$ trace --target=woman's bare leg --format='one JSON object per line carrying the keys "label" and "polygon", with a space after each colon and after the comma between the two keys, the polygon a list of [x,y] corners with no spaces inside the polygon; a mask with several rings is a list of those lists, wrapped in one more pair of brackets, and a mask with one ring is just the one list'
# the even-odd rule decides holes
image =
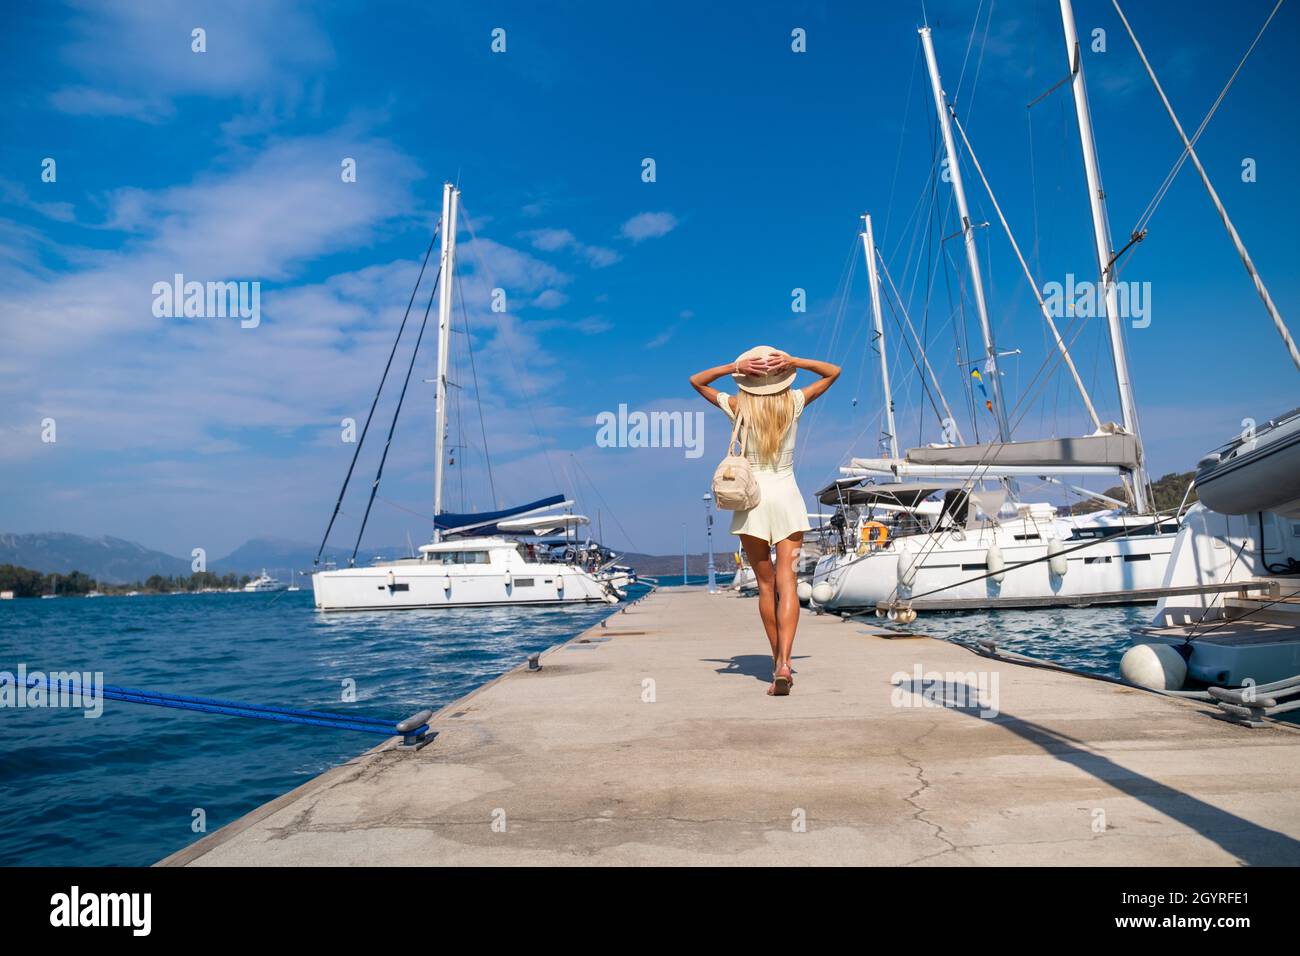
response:
{"label": "woman's bare leg", "polygon": [[776,650],[776,673],[789,676],[792,651],[800,610],[797,594],[797,580],[795,570],[795,563],[801,548],[803,533],[799,532],[777,543],[775,564],[776,616],[778,636]]}
{"label": "woman's bare leg", "polygon": [[766,540],[747,535],[740,535],[741,541],[750,565],[756,576],[758,591],[759,613],[770,644],[774,662],[779,658],[779,630],[777,620],[776,574],[771,558],[770,547]]}

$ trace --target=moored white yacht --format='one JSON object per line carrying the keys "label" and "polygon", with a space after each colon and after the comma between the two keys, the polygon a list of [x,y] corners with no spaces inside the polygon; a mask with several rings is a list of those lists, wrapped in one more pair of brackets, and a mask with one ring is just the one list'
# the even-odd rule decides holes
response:
{"label": "moored white yacht", "polygon": [[558,560],[510,535],[568,530],[589,522],[585,517],[564,513],[537,514],[549,508],[567,508],[573,504],[557,495],[514,508],[484,513],[454,514],[442,510],[447,421],[448,355],[451,329],[459,191],[451,183],[445,184],[440,224],[441,248],[437,288],[439,294],[437,355],[433,542],[420,547],[418,557],[381,561],[366,567],[349,567],[315,571],[312,576],[316,608],[329,611],[601,603],[616,603],[620,599],[611,575],[607,581],[561,554]]}
{"label": "moored white yacht", "polygon": [[524,543],[502,536],[451,538],[419,547],[420,556],[315,574],[316,606],[322,610],[361,610],[611,602],[610,586],[575,566],[529,560]]}
{"label": "moored white yacht", "polygon": [[242,590],[246,592],[275,592],[287,590],[287,585],[269,574],[264,568],[260,575],[246,584]]}
{"label": "moored white yacht", "polygon": [[[1086,174],[1101,289],[1124,425],[1102,424],[1041,294],[1038,303],[1096,430],[1080,438],[1013,442],[1003,397],[997,349],[984,298],[983,282],[952,129],[955,123],[969,151],[970,144],[943,92],[929,27],[919,30],[947,157],[946,177],[952,186],[984,348],[983,374],[971,373],[992,391],[985,402],[997,425],[998,441],[981,445],[915,447],[899,457],[883,338],[876,248],[869,215],[862,236],[871,287],[873,335],[879,351],[885,402],[884,458],[853,458],[842,480],[822,491],[820,502],[840,508],[841,546],[820,560],[811,585],[814,605],[836,611],[873,609],[905,621],[926,609],[1022,608],[1156,601],[1177,530],[1177,517],[1153,513],[1115,288],[1114,258],[1073,17],[1068,0],[1062,0],[1062,16]],[[1073,490],[1117,507],[1098,514],[1061,518],[1052,504],[1018,501],[1017,481],[1034,477],[1064,485],[1063,477],[1118,474],[1132,494],[1134,506],[1070,485]],[[1032,278],[990,189],[989,194],[1028,278]],[[925,500],[942,490],[943,503]]]}

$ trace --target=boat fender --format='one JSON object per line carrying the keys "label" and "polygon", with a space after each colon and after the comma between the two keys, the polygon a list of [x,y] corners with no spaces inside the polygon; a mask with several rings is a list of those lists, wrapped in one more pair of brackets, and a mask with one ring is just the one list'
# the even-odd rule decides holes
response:
{"label": "boat fender", "polygon": [[1143,643],[1134,645],[1125,652],[1120,663],[1121,676],[1130,683],[1158,690],[1178,690],[1183,687],[1187,673],[1187,666],[1181,654],[1172,645]]}
{"label": "boat fender", "polygon": [[894,620],[898,623],[906,625],[914,622],[917,617],[917,613],[914,609],[910,608],[900,608],[896,613]]}
{"label": "boat fender", "polygon": [[563,575],[557,575],[555,579],[555,583],[558,591],[563,593],[564,587],[564,582]]}
{"label": "boat fender", "polygon": [[992,543],[986,551],[986,566],[991,575],[993,581],[1000,583],[1006,578],[1005,561],[1001,550],[997,543]]}
{"label": "boat fender", "polygon": [[897,567],[897,579],[900,586],[910,588],[914,585],[917,571],[915,564],[920,556],[905,552],[899,555]]}
{"label": "boat fender", "polygon": [[1063,549],[1059,539],[1051,538],[1047,544],[1048,565],[1051,574],[1058,577],[1064,577],[1068,570],[1068,562],[1066,557],[1061,553]]}
{"label": "boat fender", "polygon": [[445,592],[449,593],[452,587],[452,582],[450,576],[446,575],[443,582],[443,588]]}
{"label": "boat fender", "polygon": [[827,605],[834,599],[835,591],[832,585],[826,582],[820,582],[812,587],[811,593],[811,597],[814,602],[819,605]]}
{"label": "boat fender", "polygon": [[508,591],[512,588],[513,582],[512,574],[508,569],[504,574],[504,582],[505,586]]}
{"label": "boat fender", "polygon": [[798,599],[802,603],[806,603],[811,599],[813,591],[812,585],[806,581],[800,581],[797,585],[796,591]]}

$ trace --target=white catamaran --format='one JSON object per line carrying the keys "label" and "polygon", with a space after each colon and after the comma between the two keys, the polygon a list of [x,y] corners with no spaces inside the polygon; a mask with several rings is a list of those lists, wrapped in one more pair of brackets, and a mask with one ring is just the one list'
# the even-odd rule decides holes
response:
{"label": "white catamaran", "polygon": [[433,541],[420,547],[418,556],[313,572],[316,608],[329,611],[598,603],[617,603],[619,595],[606,568],[586,567],[553,550],[508,535],[551,533],[589,523],[586,517],[565,513],[537,514],[550,509],[571,507],[573,502],[556,495],[516,507],[487,513],[461,514],[443,512],[443,480],[447,423],[448,352],[451,329],[459,190],[448,182],[443,193],[439,282]]}
{"label": "white catamaran", "polygon": [[[980,266],[952,128],[956,124],[977,171],[984,176],[943,90],[929,27],[919,30],[965,247],[970,283],[985,349],[983,368],[991,393],[987,404],[997,423],[999,441],[983,444],[916,447],[899,457],[883,338],[876,248],[868,215],[862,237],[870,281],[874,339],[878,342],[885,395],[884,458],[852,458],[844,478],[819,492],[820,503],[837,507],[840,547],[820,560],[813,582],[813,603],[835,611],[871,609],[907,622],[918,610],[1065,606],[1156,601],[1174,543],[1178,517],[1157,515],[1152,507],[1117,297],[1112,246],[1075,26],[1069,0],[1061,0],[1062,17],[1091,210],[1102,303],[1107,317],[1123,424],[1102,424],[1041,294],[1038,304],[1093,422],[1094,433],[1077,438],[1012,441],[998,364],[999,354],[986,308]],[[1112,506],[1106,511],[1064,518],[1049,504],[1019,501],[1016,479],[1037,478],[1064,485],[1063,476],[1120,475],[1136,507],[1069,485],[1065,486]],[[1027,276],[1029,271],[990,189],[990,197]],[[937,380],[922,352],[925,369],[937,387]],[[992,490],[976,490],[988,481],[1001,483]],[[927,499],[943,492],[943,502]]]}

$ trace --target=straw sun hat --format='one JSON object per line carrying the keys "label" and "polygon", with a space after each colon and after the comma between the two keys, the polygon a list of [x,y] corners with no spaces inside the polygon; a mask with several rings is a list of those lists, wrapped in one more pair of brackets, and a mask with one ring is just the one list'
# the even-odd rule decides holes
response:
{"label": "straw sun hat", "polygon": [[[771,374],[759,376],[751,376],[733,372],[732,376],[739,389],[753,394],[762,395],[776,394],[790,387],[797,374],[797,370],[792,368],[787,372],[777,375]],[[737,357],[736,363],[751,359],[763,358],[778,350],[770,346],[762,345],[751,348]]]}

